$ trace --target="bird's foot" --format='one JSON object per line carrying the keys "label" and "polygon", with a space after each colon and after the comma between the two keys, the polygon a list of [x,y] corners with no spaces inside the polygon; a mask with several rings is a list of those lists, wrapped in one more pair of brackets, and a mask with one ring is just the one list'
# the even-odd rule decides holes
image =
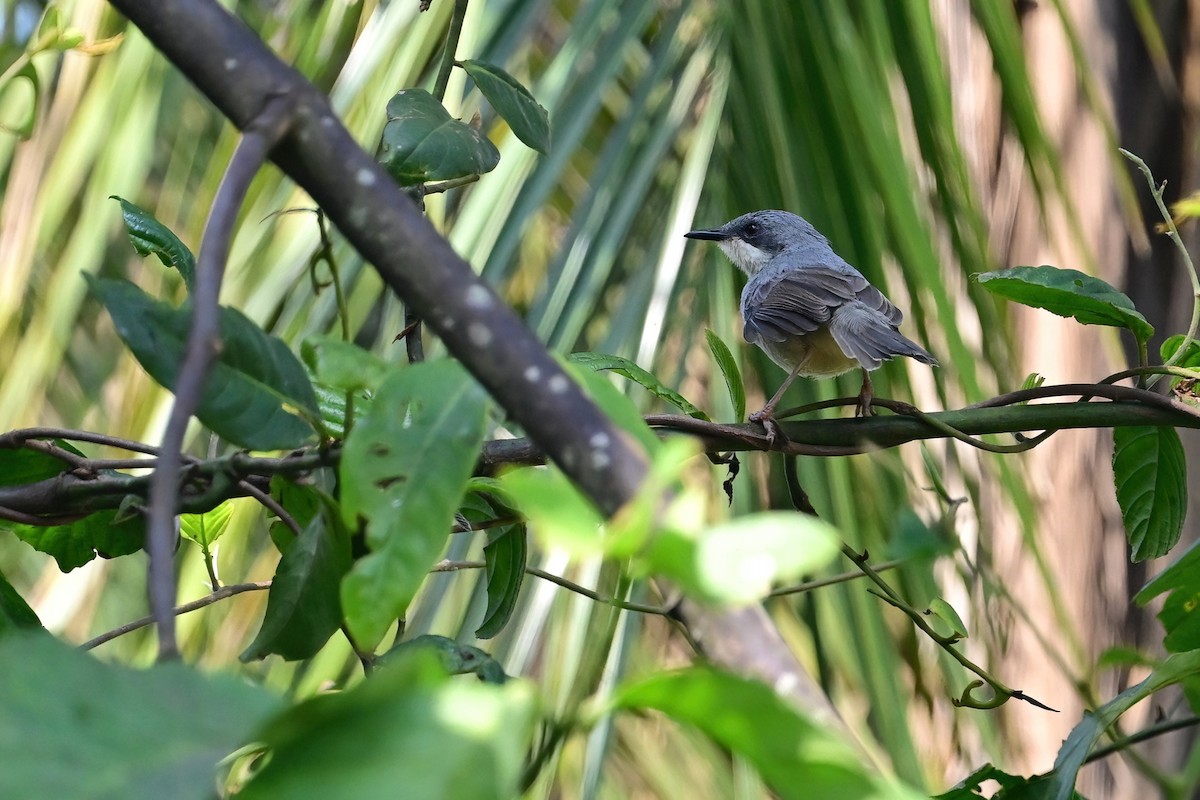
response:
{"label": "bird's foot", "polygon": [[786,444],[788,439],[779,426],[774,416],[774,408],[769,404],[760,411],[752,413],[748,418],[750,422],[762,424],[765,432],[768,446],[773,448],[777,442]]}
{"label": "bird's foot", "polygon": [[857,401],[855,415],[857,417],[868,417],[876,415],[873,405],[873,389],[868,372],[864,368],[863,375],[863,383]]}

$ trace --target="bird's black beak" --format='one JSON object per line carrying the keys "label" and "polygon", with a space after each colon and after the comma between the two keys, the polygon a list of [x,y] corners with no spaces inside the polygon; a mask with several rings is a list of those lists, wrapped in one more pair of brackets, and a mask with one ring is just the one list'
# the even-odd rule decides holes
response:
{"label": "bird's black beak", "polygon": [[719,229],[701,229],[690,231],[684,234],[686,238],[701,240],[718,241],[723,241],[730,238],[728,234]]}

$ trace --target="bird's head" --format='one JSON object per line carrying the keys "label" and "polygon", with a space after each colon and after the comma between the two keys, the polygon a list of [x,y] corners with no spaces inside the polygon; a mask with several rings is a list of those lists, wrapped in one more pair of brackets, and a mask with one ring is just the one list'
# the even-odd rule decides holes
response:
{"label": "bird's head", "polygon": [[790,212],[777,210],[761,210],[742,215],[718,228],[693,230],[685,234],[687,238],[714,241],[732,262],[749,276],[753,277],[776,256],[788,249],[817,246],[828,248],[828,243],[806,220]]}

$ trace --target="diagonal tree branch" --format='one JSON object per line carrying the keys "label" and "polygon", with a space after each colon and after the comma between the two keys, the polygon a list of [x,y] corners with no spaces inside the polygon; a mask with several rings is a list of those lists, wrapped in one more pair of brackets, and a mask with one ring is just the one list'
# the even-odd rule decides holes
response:
{"label": "diagonal tree branch", "polygon": [[299,73],[282,63],[255,34],[213,0],[112,0],[112,5],[126,15],[235,125],[244,129],[274,95],[287,94],[294,104],[295,120],[289,134],[271,154],[276,163],[314,198],[342,233],[404,302],[412,305],[458,359],[564,471],[608,514],[633,496],[646,473],[646,457],[628,437],[621,434],[577,386],[513,312],[434,229],[412,200],[352,138],[333,112],[326,98]]}

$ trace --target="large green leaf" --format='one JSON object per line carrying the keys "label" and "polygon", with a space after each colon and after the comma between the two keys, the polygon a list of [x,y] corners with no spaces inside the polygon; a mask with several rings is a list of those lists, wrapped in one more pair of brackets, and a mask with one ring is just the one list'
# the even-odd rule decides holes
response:
{"label": "large green leaf", "polygon": [[1187,503],[1186,462],[1178,433],[1171,427],[1123,427],[1114,429],[1113,471],[1116,485],[1116,492],[1134,562],[1165,555],[1179,541]]}
{"label": "large green leaf", "polygon": [[572,555],[581,557],[605,553],[606,541],[601,528],[604,519],[592,502],[577,489],[560,469],[552,465],[542,469],[528,468],[511,470],[500,478],[499,485],[505,495],[519,510],[541,542],[548,548],[560,548]]}
{"label": "large green leaf", "polygon": [[497,166],[500,153],[485,136],[473,127],[453,118],[433,96],[421,89],[406,89],[399,92],[387,103],[388,121],[384,129],[381,147],[381,161],[395,180],[405,186],[440,180],[446,180],[489,172]]}
{"label": "large green leaf", "polygon": [[[16,486],[28,484],[52,478],[69,469],[68,463],[48,453],[38,450],[20,448],[16,449],[0,449],[0,486]],[[65,440],[53,440],[56,446],[74,455],[83,456],[82,452]]]}
{"label": "large green leaf", "polygon": [[[237,310],[223,307],[220,318],[222,347],[212,367],[195,415],[214,432],[239,446],[255,450],[291,449],[309,443],[316,437],[310,420],[318,417],[317,401],[303,366],[282,341],[266,333]],[[176,309],[154,299],[129,281],[88,278],[90,289],[109,311],[119,335],[149,374],[162,386],[173,388],[184,353],[191,312],[187,309]]]}
{"label": "large green leaf", "polygon": [[658,675],[617,691],[613,706],[632,710],[651,709],[661,711],[675,720],[696,727],[723,746],[749,761],[777,795],[783,798],[829,798],[873,800],[918,798],[918,794],[875,777],[858,759],[854,751],[834,734],[799,714],[766,685],[705,667],[698,667]]}
{"label": "large green leaf", "polygon": [[1048,266],[1020,267],[974,275],[974,279],[989,292],[1025,305],[1044,309],[1063,317],[1072,317],[1085,324],[1121,327],[1130,330],[1140,342],[1145,342],[1153,335],[1154,329],[1136,309],[1128,297],[1101,279],[1073,269],[1064,269]]}
{"label": "large green leaf", "polygon": [[1158,615],[1166,631],[1163,647],[1172,652],[1183,652],[1191,650],[1200,650],[1200,603],[1196,602],[1200,594],[1200,541],[1189,547],[1186,552],[1139,591],[1133,600],[1143,606],[1162,593],[1170,592]]}
{"label": "large green leaf", "polygon": [[[1053,774],[1031,776],[1027,778],[1006,773],[989,763],[976,770],[952,789],[942,794],[936,795],[932,800],[980,800],[989,796],[995,800],[1045,800],[1046,794],[1053,779]],[[1000,785],[1000,791],[994,794],[988,789],[985,795],[982,785],[993,780]],[[1073,793],[1072,800],[1083,800],[1081,795]]]}
{"label": "large green leaf", "polygon": [[694,534],[680,530],[664,529],[651,542],[643,558],[649,569],[672,579],[691,596],[711,602],[741,604],[757,601],[766,595],[775,583],[813,572],[829,563],[838,552],[840,539],[835,529],[815,517],[789,512],[766,512],[739,518]]}
{"label": "large green leaf", "polygon": [[12,531],[16,536],[39,551],[54,556],[60,570],[67,572],[88,563],[98,555],[104,558],[114,558],[136,552],[144,547],[145,521],[139,514],[119,520],[120,510],[103,510],[68,524],[45,527],[4,522],[0,526]]}
{"label": "large green leaf", "polygon": [[544,154],[550,151],[550,127],[548,114],[527,89],[511,75],[499,67],[482,61],[467,60],[458,63],[472,78],[481,92],[509,125],[517,138],[533,149]]}
{"label": "large green leaf", "polygon": [[36,613],[32,610],[21,596],[2,574],[0,574],[0,636],[12,631],[22,629],[41,629],[42,625]]}
{"label": "large green leaf", "polygon": [[213,796],[217,763],[239,747],[253,741],[255,733],[281,703],[264,690],[232,676],[205,675],[177,662],[142,670],[107,664],[45,635],[13,634],[0,638],[0,670],[6,689],[0,693],[0,795],[6,798],[87,798],[91,800],[119,800],[163,798],[204,800]]}
{"label": "large green leaf", "polygon": [[486,394],[456,362],[440,361],[413,365],[391,375],[380,388],[372,406],[346,439],[340,466],[343,518],[350,528],[358,526],[360,517],[366,522],[366,540],[373,553],[358,561],[342,583],[342,600],[346,620],[360,648],[373,649],[393,621],[402,615],[443,548],[456,510],[478,456],[484,433]]}
{"label": "large green leaf", "polygon": [[257,636],[241,656],[242,661],[262,658],[269,654],[277,654],[288,660],[306,659],[316,654],[341,625],[340,583],[351,566],[350,539],[340,520],[324,513],[316,513],[307,523],[302,533],[284,550],[271,585],[264,620]]}
{"label": "large green leaf", "polygon": [[123,219],[128,236],[138,254],[144,256],[155,254],[164,265],[175,268],[181,274],[190,293],[194,289],[195,273],[195,260],[193,254],[178,238],[175,234],[144,209],[120,197],[114,195],[110,198],[117,200],[121,205]]}
{"label": "large green leaf", "polygon": [[406,800],[436,800],[460,798],[507,800],[520,795],[518,781],[530,741],[534,715],[534,696],[529,685],[515,680],[500,685],[450,678],[429,652],[413,652],[381,668],[369,679],[344,692],[316,696],[289,710],[267,729],[264,739],[271,752],[270,759],[238,795],[239,800],[321,800],[345,796],[350,786],[354,796],[364,798],[402,797]]}
{"label": "large green leaf", "polygon": [[1086,713],[1083,720],[1071,731],[1056,757],[1054,779],[1051,790],[1042,796],[1060,800],[1068,800],[1072,795],[1078,772],[1094,746],[1117,719],[1134,705],[1160,690],[1200,674],[1200,650],[1171,655],[1148,678],[1124,691],[1097,709]]}

